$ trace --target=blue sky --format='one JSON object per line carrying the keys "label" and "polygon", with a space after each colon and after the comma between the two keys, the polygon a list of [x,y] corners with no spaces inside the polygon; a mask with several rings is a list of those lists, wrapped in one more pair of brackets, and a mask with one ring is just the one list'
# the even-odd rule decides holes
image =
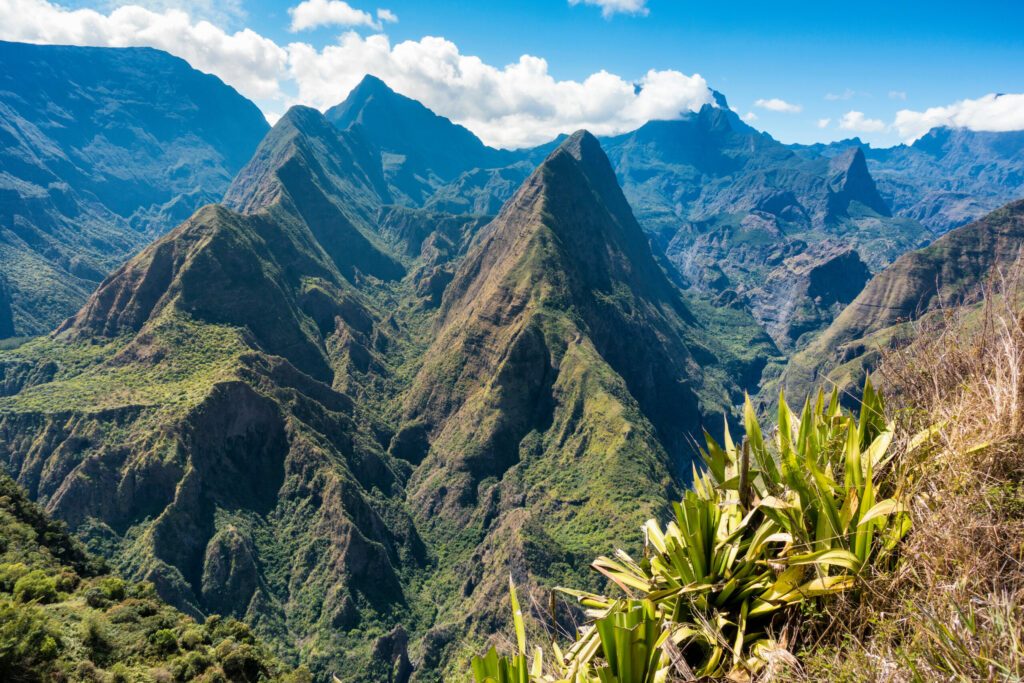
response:
{"label": "blue sky", "polygon": [[[407,40],[421,46],[424,36],[444,37],[462,60],[472,56],[499,70],[526,54],[543,59],[545,80],[581,82],[602,69],[626,82],[643,82],[648,71],[702,76],[707,85],[724,93],[732,106],[755,126],[787,142],[827,141],[857,135],[878,145],[896,144],[932,121],[954,120],[970,126],[1017,127],[1017,100],[1003,100],[1001,107],[970,106],[905,117],[913,126],[894,126],[899,110],[920,112],[995,93],[1024,93],[1024,1],[920,2],[863,0],[856,4],[783,0],[721,4],[673,0],[539,0],[477,2],[388,0],[347,2],[347,9],[373,17],[383,7],[398,17],[373,26],[336,23],[294,31],[292,9],[300,0],[232,0],[228,2],[173,0],[93,1],[0,0],[0,7],[20,3],[19,14],[42,2],[50,9],[92,8],[107,16],[117,5],[136,4],[158,13],[184,9],[192,23],[208,18],[229,37],[246,28],[288,52],[281,65],[268,66],[266,54],[260,57],[259,69],[281,69],[277,89],[247,82],[244,59],[233,65],[223,61],[241,52],[252,60],[252,49],[226,50],[223,59],[182,49],[181,56],[219,75],[256,100],[272,118],[294,101],[324,107],[348,88],[368,48],[361,42],[329,61],[319,53],[349,31],[361,41],[384,32],[390,49]],[[515,145],[520,138],[528,142],[577,120],[565,112],[544,112],[543,98],[579,97],[587,107],[591,92],[537,87],[525,94],[508,94],[501,108],[485,99],[521,76],[494,75],[474,92],[467,77],[456,84],[446,75],[432,88],[407,60],[429,62],[413,53],[400,68],[391,63],[400,57],[389,53],[387,65],[367,59],[367,69],[391,72],[398,89],[421,99],[498,144]],[[615,116],[610,110],[630,103],[607,93],[611,85],[594,90],[609,101],[576,118],[611,131],[648,116],[664,116],[664,106],[635,103],[629,116]],[[122,27],[95,37],[95,44],[138,44],[147,38],[124,37]],[[46,42],[64,36],[31,26],[21,33],[0,36]],[[678,100],[695,109],[701,99],[690,91]],[[602,13],[602,3],[640,10]],[[429,68],[436,70],[455,64],[449,54]],[[287,47],[297,42],[310,47],[305,52]],[[524,132],[530,125],[544,128],[531,135]],[[175,43],[155,45],[174,51]],[[521,101],[524,112],[511,111]],[[79,32],[67,32],[82,43]]]}

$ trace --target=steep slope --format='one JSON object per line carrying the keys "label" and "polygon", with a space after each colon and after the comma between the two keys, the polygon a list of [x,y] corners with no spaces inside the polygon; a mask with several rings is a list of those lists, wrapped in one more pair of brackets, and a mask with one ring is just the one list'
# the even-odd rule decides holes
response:
{"label": "steep slope", "polygon": [[224,205],[242,213],[254,213],[276,203],[286,212],[300,216],[311,230],[320,246],[326,250],[338,268],[351,280],[357,271],[383,279],[399,279],[405,270],[376,243],[375,229],[378,212],[391,198],[378,161],[365,141],[355,134],[338,131],[317,111],[306,107],[292,107],[264,140],[251,161],[239,174],[224,197]]}
{"label": "steep slope", "polygon": [[[740,377],[744,370],[716,333],[700,321],[656,262],[596,138],[582,131],[569,138],[544,161],[470,248],[442,302],[435,341],[405,400],[404,423],[391,445],[392,454],[418,464],[408,486],[408,500],[427,541],[450,549],[440,559],[437,594],[451,596],[440,616],[457,624],[456,631],[484,635],[505,617],[499,609],[503,578],[510,567],[522,585],[547,585],[565,579],[559,558],[582,558],[589,548],[601,547],[660,509],[688,475],[692,454],[686,441],[711,417],[714,430],[742,387],[724,382],[712,370],[732,365]],[[771,347],[765,336],[753,334],[742,343]],[[445,567],[462,568],[455,577],[442,571]]]}
{"label": "steep slope", "polygon": [[977,132],[962,128],[937,127],[912,144],[876,149],[855,138],[826,145],[798,146],[794,148],[810,154],[828,156],[840,154],[851,148],[862,148],[881,194],[892,207],[895,214],[917,220],[937,234],[965,224],[1011,201],[1024,197],[1024,132]]}
{"label": "steep slope", "polygon": [[[357,128],[381,152],[386,174],[400,203],[413,206],[424,206],[438,188],[458,180],[463,173],[509,166],[523,155],[487,147],[470,131],[433,112],[417,101],[396,93],[378,78],[368,75],[354,88],[345,101],[325,112],[326,118],[343,131]],[[519,179],[529,173],[527,168]]]}
{"label": "steep slope", "polygon": [[6,278],[15,335],[44,333],[79,307],[103,276],[151,238],[186,218],[198,207],[220,199],[234,174],[243,166],[269,127],[257,107],[215,77],[195,71],[184,61],[152,49],[121,49],[44,46],[0,42],[0,270]]}
{"label": "steep slope", "polygon": [[292,673],[270,654],[265,645],[254,640],[248,628],[232,619],[210,619],[203,626],[160,601],[150,584],[129,584],[112,574],[101,560],[88,554],[62,525],[51,520],[42,509],[32,503],[7,475],[0,473],[0,621],[3,625],[4,645],[0,661],[0,676],[10,681],[103,680],[109,678],[149,680],[162,675],[184,680],[202,676],[239,683],[256,679],[299,683],[305,678],[297,672]]}
{"label": "steep slope", "polygon": [[769,329],[781,349],[795,348],[810,319],[828,324],[835,311],[804,296],[791,310],[806,312],[797,320],[779,319],[780,309],[764,302],[781,297],[782,290],[764,292],[773,282],[792,281],[792,270],[783,262],[796,256],[817,261],[826,260],[838,245],[855,250],[870,269],[879,270],[906,250],[921,245],[928,233],[914,221],[893,218],[876,188],[862,153],[855,148],[830,158],[798,154],[770,137],[747,126],[719,99],[719,106],[708,105],[675,121],[653,121],[631,133],[604,140],[604,146],[641,225],[651,234],[686,280],[699,290],[724,294],[748,307]]}
{"label": "steep slope", "polygon": [[802,397],[813,384],[826,377],[846,387],[860,381],[877,360],[879,350],[891,344],[902,343],[913,331],[910,321],[941,308],[971,303],[987,280],[1017,264],[1024,246],[1024,200],[1010,204],[973,223],[951,231],[927,247],[904,255],[869,282],[860,294],[812,344],[792,358],[781,380],[789,395]]}

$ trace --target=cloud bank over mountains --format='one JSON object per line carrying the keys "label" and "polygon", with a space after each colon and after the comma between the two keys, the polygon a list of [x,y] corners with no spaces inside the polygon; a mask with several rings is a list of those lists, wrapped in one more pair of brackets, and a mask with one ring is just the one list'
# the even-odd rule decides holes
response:
{"label": "cloud bank over mountains", "polygon": [[[9,19],[0,26],[1,39],[30,42],[119,47],[152,46],[182,57],[199,69],[216,75],[261,105],[270,119],[276,119],[289,105],[300,103],[324,109],[340,102],[367,72],[380,77],[394,89],[468,127],[489,144],[506,147],[528,146],[548,141],[558,134],[586,127],[596,134],[612,134],[633,129],[652,119],[674,118],[714,100],[706,82],[699,74],[687,75],[675,70],[649,70],[637,83],[602,70],[580,81],[554,79],[544,59],[526,54],[512,64],[497,68],[474,56],[462,54],[453,42],[437,36],[393,44],[383,32],[365,36],[349,29],[335,43],[319,49],[304,41],[280,45],[248,28],[230,33],[205,20],[193,21],[186,12],[175,9],[156,11],[135,5],[120,6],[106,14],[90,9],[69,10],[46,0],[0,0],[0,14]],[[291,11],[292,29],[300,30],[326,24],[374,27],[398,17],[384,8],[373,16],[337,0],[306,0]]]}
{"label": "cloud bank over mountains", "polygon": [[[183,10],[154,3],[121,5],[105,13],[91,9],[69,9],[47,0],[0,0],[0,39],[27,42],[117,47],[148,46],[165,50],[218,77],[258,103],[272,122],[291,104],[304,104],[324,109],[340,102],[367,72],[382,78],[393,88],[470,129],[491,146],[520,147],[544,143],[559,134],[585,127],[599,136],[626,132],[654,119],[671,119],[715,101],[704,77],[675,70],[650,70],[636,81],[602,70],[579,80],[557,80],[544,58],[528,55],[500,68],[461,51],[453,41],[433,36],[393,43],[382,30],[399,18],[388,9],[360,10],[341,0],[305,0],[288,10],[293,33],[325,26],[346,27],[336,42],[320,48],[300,40],[283,45],[250,29],[228,31],[209,20],[196,18]],[[1024,129],[1024,94],[991,95],[922,111],[901,110],[891,124],[851,111],[839,121],[841,129],[875,131],[892,128],[908,143],[938,124],[994,131]],[[599,5],[606,17],[617,13],[646,14],[646,0],[570,0],[571,4]],[[753,105],[772,112],[799,114],[803,108],[779,98],[758,100]]]}

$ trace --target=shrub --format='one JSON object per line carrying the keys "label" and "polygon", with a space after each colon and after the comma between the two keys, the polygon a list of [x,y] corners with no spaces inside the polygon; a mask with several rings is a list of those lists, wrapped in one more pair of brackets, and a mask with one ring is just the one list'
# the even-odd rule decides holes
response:
{"label": "shrub", "polygon": [[59,592],[70,593],[76,589],[80,582],[80,577],[72,571],[65,569],[55,577],[56,587]]}
{"label": "shrub", "polygon": [[[224,651],[220,659],[221,667],[227,679],[233,683],[256,683],[267,672],[261,657],[257,649],[248,643],[241,643]],[[218,656],[222,651],[218,646]]]}
{"label": "shrub", "polygon": [[187,629],[182,635],[180,639],[180,643],[183,648],[187,650],[194,650],[204,645],[209,644],[209,638],[202,628],[198,627],[193,627]]}
{"label": "shrub", "polygon": [[126,582],[120,578],[114,577],[105,577],[98,581],[96,585],[102,592],[105,598],[111,601],[120,601],[125,599],[126,595]]}
{"label": "shrub", "polygon": [[29,572],[28,566],[22,563],[6,563],[0,565],[0,591],[8,593],[12,593],[17,580]]}
{"label": "shrub", "polygon": [[178,652],[179,648],[176,635],[171,629],[159,629],[150,635],[149,640],[150,644],[155,652],[162,655],[172,654]]}
{"label": "shrub", "polygon": [[84,598],[88,606],[97,609],[103,609],[110,605],[110,602],[102,589],[96,586],[92,586],[84,591]]}
{"label": "shrub", "polygon": [[205,653],[193,651],[175,659],[171,664],[171,670],[176,680],[183,681],[189,681],[195,679],[206,671],[213,663],[212,657]]}
{"label": "shrub", "polygon": [[37,602],[45,604],[53,602],[57,600],[56,578],[48,576],[43,570],[33,570],[17,580],[14,587],[14,598],[20,602]]}
{"label": "shrub", "polygon": [[41,610],[30,606],[17,604],[6,601],[0,601],[0,680],[36,680],[45,664],[54,660],[60,652],[60,642],[57,635],[51,630],[47,621]]}
{"label": "shrub", "polygon": [[[782,397],[774,441],[765,439],[749,399],[745,407],[745,441],[737,448],[726,429],[723,445],[706,436],[705,472],[694,472],[694,486],[674,508],[676,518],[664,527],[651,519],[645,524],[646,554],[639,562],[620,550],[614,558],[600,557],[591,565],[622,591],[611,597],[560,588],[580,601],[592,621],[565,654],[556,649],[549,663],[566,680],[648,683],[672,670],[701,677],[742,676],[760,670],[781,647],[769,636],[772,619],[794,617],[801,606],[813,599],[839,595],[856,587],[861,576],[891,561],[895,547],[909,529],[909,517],[900,487],[884,490],[875,475],[892,464],[893,425],[885,421],[882,401],[869,383],[865,387],[859,419],[842,412],[835,392],[827,403],[820,392],[815,403],[806,402],[798,421]],[[513,590],[513,604],[520,656],[505,661],[493,651],[473,662],[475,680],[542,681],[539,655],[527,677],[522,623]]]}

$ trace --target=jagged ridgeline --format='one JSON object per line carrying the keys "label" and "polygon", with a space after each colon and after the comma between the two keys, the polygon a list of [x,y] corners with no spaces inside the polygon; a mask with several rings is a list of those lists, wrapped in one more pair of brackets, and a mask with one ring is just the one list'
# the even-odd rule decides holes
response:
{"label": "jagged ridgeline", "polygon": [[802,348],[841,311],[863,287],[873,270],[877,272],[907,250],[923,245],[931,235],[918,221],[894,216],[880,195],[859,147],[833,151],[829,155],[795,151],[743,122],[718,93],[715,103],[671,121],[652,121],[632,132],[602,140],[626,194],[641,224],[690,286],[716,296],[717,305],[742,307],[750,311],[784,352]]}
{"label": "jagged ridgeline", "polygon": [[109,276],[81,310],[51,336],[30,341],[0,354],[0,460],[31,495],[131,578],[152,580],[161,596],[196,618],[213,613],[240,617],[290,661],[307,663],[320,679],[332,672],[344,681],[438,680],[507,619],[501,601],[509,571],[525,587],[588,579],[585,560],[628,537],[685,486],[692,456],[686,439],[706,424],[719,429],[722,415],[756,384],[775,346],[748,314],[683,294],[655,258],[596,139],[583,132],[566,139],[527,179],[494,220],[400,205],[381,150],[357,124],[341,130],[312,109],[297,107],[280,119],[226,193],[224,205],[207,206]]}

